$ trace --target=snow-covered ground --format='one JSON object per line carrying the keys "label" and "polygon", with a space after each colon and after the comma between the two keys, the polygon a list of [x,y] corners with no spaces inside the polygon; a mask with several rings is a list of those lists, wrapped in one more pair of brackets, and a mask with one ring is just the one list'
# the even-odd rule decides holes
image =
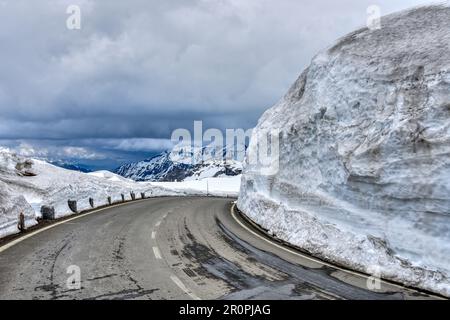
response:
{"label": "snow-covered ground", "polygon": [[240,182],[241,180],[241,175],[226,177],[210,178],[206,178],[199,180],[188,180],[181,182],[152,182],[151,185],[158,186],[181,192],[191,193],[190,192],[206,194],[213,196],[230,197],[237,197],[239,193]]}
{"label": "snow-covered ground", "polygon": [[36,218],[41,216],[41,206],[54,206],[56,217],[61,217],[71,214],[68,204],[68,200],[76,200],[78,212],[91,208],[88,198],[93,198],[95,207],[108,204],[108,196],[114,202],[121,201],[121,194],[124,194],[127,200],[131,199],[130,193],[134,192],[137,198],[141,197],[141,192],[145,193],[146,197],[167,196],[202,195],[227,196],[237,196],[239,189],[240,176],[219,178],[211,178],[199,181],[158,183],[136,182],[107,171],[101,171],[89,173],[83,173],[64,169],[39,160],[24,158],[14,154],[7,149],[0,148],[0,237],[18,232],[17,225],[19,213],[24,213],[27,227],[36,224]]}
{"label": "snow-covered ground", "polygon": [[238,207],[255,221],[281,238],[327,260],[358,270],[450,296],[450,49],[450,8],[446,6],[434,6],[408,11],[381,18],[382,28],[378,30],[361,29],[343,38],[332,47],[317,55],[281,101],[263,115],[254,131],[248,151],[249,157],[257,153],[257,137],[278,128],[280,134],[279,171],[269,176],[262,174],[260,165],[246,163],[244,169]]}

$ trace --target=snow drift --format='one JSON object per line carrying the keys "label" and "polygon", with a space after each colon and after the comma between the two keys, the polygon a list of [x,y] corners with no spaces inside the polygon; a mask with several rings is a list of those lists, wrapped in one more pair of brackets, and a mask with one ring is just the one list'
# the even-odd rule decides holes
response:
{"label": "snow drift", "polygon": [[330,48],[317,55],[283,98],[272,108],[265,112],[254,131],[248,151],[249,155],[257,152],[256,135],[275,129],[280,131],[279,171],[272,176],[261,175],[258,165],[246,163],[241,185],[238,207],[253,220],[277,236],[322,258],[357,270],[450,296],[450,9],[446,5],[419,8],[383,17],[381,30],[361,29],[346,36]]}
{"label": "snow drift", "polygon": [[237,196],[239,188],[240,177],[208,179],[204,181],[192,182],[176,182],[161,184],[156,184],[145,182],[136,182],[107,171],[100,171],[89,173],[84,173],[60,168],[43,161],[32,159],[26,159],[11,152],[7,149],[0,148],[0,237],[18,232],[17,225],[19,212],[24,214],[27,228],[37,223],[35,218],[41,216],[41,206],[49,206],[54,208],[56,217],[61,217],[72,214],[68,206],[68,200],[76,200],[78,212],[91,208],[90,197],[94,200],[94,207],[108,204],[108,197],[111,197],[112,202],[118,202],[122,200],[121,194],[124,194],[126,200],[130,200],[132,191],[139,200],[142,191],[146,197],[167,196],[202,195],[225,196]]}

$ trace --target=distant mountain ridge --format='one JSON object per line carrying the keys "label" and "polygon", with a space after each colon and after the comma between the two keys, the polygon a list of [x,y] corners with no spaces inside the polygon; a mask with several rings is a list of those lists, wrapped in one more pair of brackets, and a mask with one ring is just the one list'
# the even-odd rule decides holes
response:
{"label": "distant mountain ridge", "polygon": [[[212,159],[196,164],[192,164],[186,161],[173,161],[171,158],[171,152],[167,151],[142,161],[130,163],[121,166],[112,172],[125,177],[137,181],[177,181],[202,179],[211,177],[234,176],[241,174],[242,170],[242,163],[235,160],[220,160]],[[201,155],[205,153],[206,148],[202,148]],[[225,148],[221,151],[225,154]],[[197,157],[199,155],[191,155]]]}
{"label": "distant mountain ridge", "polygon": [[62,168],[70,170],[77,171],[84,173],[89,173],[94,171],[80,164],[73,163],[61,161],[59,160],[57,161],[49,161],[49,163]]}

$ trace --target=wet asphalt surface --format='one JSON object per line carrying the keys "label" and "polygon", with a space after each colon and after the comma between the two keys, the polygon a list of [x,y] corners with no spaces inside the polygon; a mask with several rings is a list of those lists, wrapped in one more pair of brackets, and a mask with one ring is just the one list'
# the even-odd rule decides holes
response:
{"label": "wet asphalt surface", "polygon": [[[249,230],[255,231],[237,216],[231,216],[231,199],[190,197],[180,198],[171,197],[144,200],[110,208],[62,224],[26,239],[0,253],[0,299],[216,299],[414,299],[429,298],[426,294],[384,283],[375,291],[368,290],[366,277],[332,267],[299,254],[284,250]],[[73,275],[74,265],[80,272],[80,288],[73,288]]]}

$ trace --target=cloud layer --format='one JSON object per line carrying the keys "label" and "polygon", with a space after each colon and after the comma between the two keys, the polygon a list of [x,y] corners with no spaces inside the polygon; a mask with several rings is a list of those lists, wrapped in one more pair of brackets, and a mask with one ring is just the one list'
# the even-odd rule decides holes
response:
{"label": "cloud layer", "polygon": [[[319,50],[329,45],[337,38],[366,23],[366,8],[374,2],[366,0],[317,0],[313,2],[293,0],[245,0],[110,1],[2,0],[0,4],[0,60],[0,139],[48,139],[70,140],[87,139],[124,139],[141,138],[168,139],[173,130],[180,127],[190,129],[194,120],[204,120],[204,127],[231,128],[248,128],[253,126],[261,113],[276,102]],[[391,1],[382,0],[377,2],[383,14],[430,1],[408,0]],[[67,5],[78,4],[81,9],[81,30],[66,29]],[[140,144],[136,142],[133,148],[139,148]]]}

